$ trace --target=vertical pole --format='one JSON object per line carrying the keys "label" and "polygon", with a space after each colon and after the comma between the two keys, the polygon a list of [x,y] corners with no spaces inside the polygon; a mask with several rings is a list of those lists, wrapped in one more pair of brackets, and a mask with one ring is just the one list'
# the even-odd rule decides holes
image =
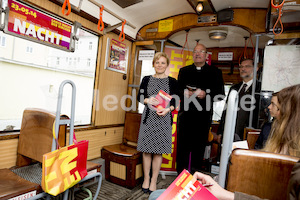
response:
{"label": "vertical pole", "polygon": [[[254,67],[253,78],[252,89],[251,96],[252,94],[251,105],[254,105],[255,97],[256,82],[257,78],[257,72],[258,56],[258,52],[259,40],[259,36],[261,35],[256,35],[256,43],[255,52]],[[249,125],[248,126],[253,128],[252,124],[253,122],[253,111],[255,108],[250,111],[249,121]]]}
{"label": "vertical pole", "polygon": [[163,52],[164,48],[164,41],[166,40],[161,40],[161,50],[159,51]]}
{"label": "vertical pole", "polygon": [[223,143],[220,161],[220,165],[219,178],[218,182],[223,189],[225,186],[226,174],[229,156],[230,156],[232,150],[232,146],[236,121],[238,100],[238,94],[236,90],[232,90],[229,95],[225,121],[224,131],[222,145]]}

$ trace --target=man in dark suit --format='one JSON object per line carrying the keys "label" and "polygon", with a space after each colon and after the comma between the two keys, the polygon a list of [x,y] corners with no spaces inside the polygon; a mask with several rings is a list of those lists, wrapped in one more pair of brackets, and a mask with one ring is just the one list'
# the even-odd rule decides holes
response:
{"label": "man in dark suit", "polygon": [[180,101],[180,108],[178,116],[177,135],[177,155],[176,159],[177,165],[177,172],[180,173],[184,169],[190,169],[192,172],[201,170],[202,162],[211,124],[213,111],[213,102],[222,100],[224,97],[224,84],[221,70],[214,66],[210,66],[205,62],[208,56],[206,47],[202,44],[198,44],[194,49],[193,54],[193,58],[194,64],[181,68],[179,72],[178,79]]}
{"label": "man in dark suit", "polygon": [[[228,94],[233,90],[238,91],[239,97],[239,101],[236,124],[234,140],[236,141],[243,140],[244,128],[249,126],[249,122],[250,110],[253,110],[253,118],[252,123],[250,126],[257,129],[258,123],[259,100],[260,84],[256,81],[255,97],[255,101],[254,105],[249,103],[251,99],[254,71],[254,64],[252,59],[244,59],[239,66],[240,76],[243,80],[243,81],[239,83],[232,86]],[[225,110],[222,115],[221,121],[218,130],[218,134],[223,134],[226,112]]]}

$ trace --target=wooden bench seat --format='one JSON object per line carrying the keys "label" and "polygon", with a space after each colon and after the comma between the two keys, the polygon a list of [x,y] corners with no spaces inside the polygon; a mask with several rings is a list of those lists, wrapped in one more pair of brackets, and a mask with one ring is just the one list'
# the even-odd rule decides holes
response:
{"label": "wooden bench seat", "polygon": [[104,146],[101,151],[101,157],[105,159],[105,179],[112,182],[128,188],[132,188],[141,182],[142,174],[142,153],[137,151],[136,147],[141,119],[141,114],[137,113],[130,112],[126,112],[125,119],[124,131],[123,136],[123,143],[119,144]]}

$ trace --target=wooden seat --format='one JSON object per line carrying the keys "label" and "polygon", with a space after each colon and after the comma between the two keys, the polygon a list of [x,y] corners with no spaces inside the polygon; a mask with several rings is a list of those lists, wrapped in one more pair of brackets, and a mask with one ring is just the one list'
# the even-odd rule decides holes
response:
{"label": "wooden seat", "polygon": [[254,149],[255,147],[256,142],[259,136],[260,132],[248,132],[247,137],[247,141],[249,149]]}
{"label": "wooden seat", "polygon": [[123,143],[119,144],[104,146],[101,151],[101,157],[105,159],[105,179],[117,184],[121,185],[125,187],[132,188],[136,186],[141,181],[142,173],[142,153],[137,151],[136,149],[141,118],[141,114],[138,113],[126,112],[125,121],[124,131],[123,136]]}
{"label": "wooden seat", "polygon": [[[43,154],[47,153],[51,151],[53,136],[52,128],[56,117],[55,113],[52,113],[42,109],[30,108],[24,109],[18,144],[17,157],[17,166],[10,169],[4,169],[0,170],[0,199],[7,199],[12,197],[16,197],[23,194],[28,192],[32,192],[36,191],[37,194],[43,191],[40,184],[35,181],[27,180],[21,177],[21,174],[17,175],[16,172],[21,167],[28,168],[28,166],[33,167],[33,163],[42,163],[43,158]],[[66,125],[60,125],[59,134],[58,141],[59,139],[60,146],[65,146],[66,142]],[[101,165],[96,163],[88,162],[87,167],[88,172],[92,171],[95,172],[99,172]],[[29,170],[24,173],[35,179],[41,180],[42,175],[41,172],[41,168],[39,169],[40,173],[33,173]],[[63,116],[60,118],[65,118],[68,116]],[[36,168],[36,164],[34,165]],[[14,172],[10,171],[13,170]]]}
{"label": "wooden seat", "polygon": [[[12,198],[18,196],[26,194],[32,192],[36,193],[37,191],[41,191],[41,188],[39,184],[33,183],[22,178],[11,171],[12,170],[6,169],[0,169],[0,200],[4,200]],[[31,194],[27,195],[30,196],[30,195]]]}
{"label": "wooden seat", "polygon": [[[18,144],[17,157],[17,166],[12,168],[13,169],[20,167],[25,167],[35,162],[42,162],[43,154],[51,151],[52,139],[52,131],[53,123],[55,120],[55,114],[42,109],[30,108],[24,109]],[[0,180],[0,188],[2,188],[0,195],[4,200],[9,198],[18,196],[28,192],[34,192],[38,193],[42,192],[40,184],[37,184],[24,179],[19,176],[8,169],[4,169],[0,171],[1,182]],[[64,140],[62,136],[59,143],[64,146]],[[64,135],[63,130],[59,135]],[[36,174],[36,176],[41,176],[41,174]],[[7,176],[8,173],[11,176]]]}
{"label": "wooden seat", "polygon": [[295,164],[299,159],[298,157],[259,151],[255,150],[236,149],[232,152],[230,160],[227,187],[228,190],[233,192],[237,191],[257,196],[264,199],[281,200],[285,200],[287,197],[287,189],[288,183],[292,169]]}
{"label": "wooden seat", "polygon": [[256,129],[248,127],[247,127],[243,129],[245,130],[244,131],[243,140],[247,140],[248,134],[250,132],[261,132],[261,129]]}

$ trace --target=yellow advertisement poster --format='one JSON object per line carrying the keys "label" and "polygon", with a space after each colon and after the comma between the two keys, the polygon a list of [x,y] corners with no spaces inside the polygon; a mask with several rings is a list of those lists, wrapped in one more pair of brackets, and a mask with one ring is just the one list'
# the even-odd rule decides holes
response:
{"label": "yellow advertisement poster", "polygon": [[169,19],[171,20],[163,20],[159,21],[158,33],[159,32],[165,32],[172,31],[173,29],[173,19]]}

